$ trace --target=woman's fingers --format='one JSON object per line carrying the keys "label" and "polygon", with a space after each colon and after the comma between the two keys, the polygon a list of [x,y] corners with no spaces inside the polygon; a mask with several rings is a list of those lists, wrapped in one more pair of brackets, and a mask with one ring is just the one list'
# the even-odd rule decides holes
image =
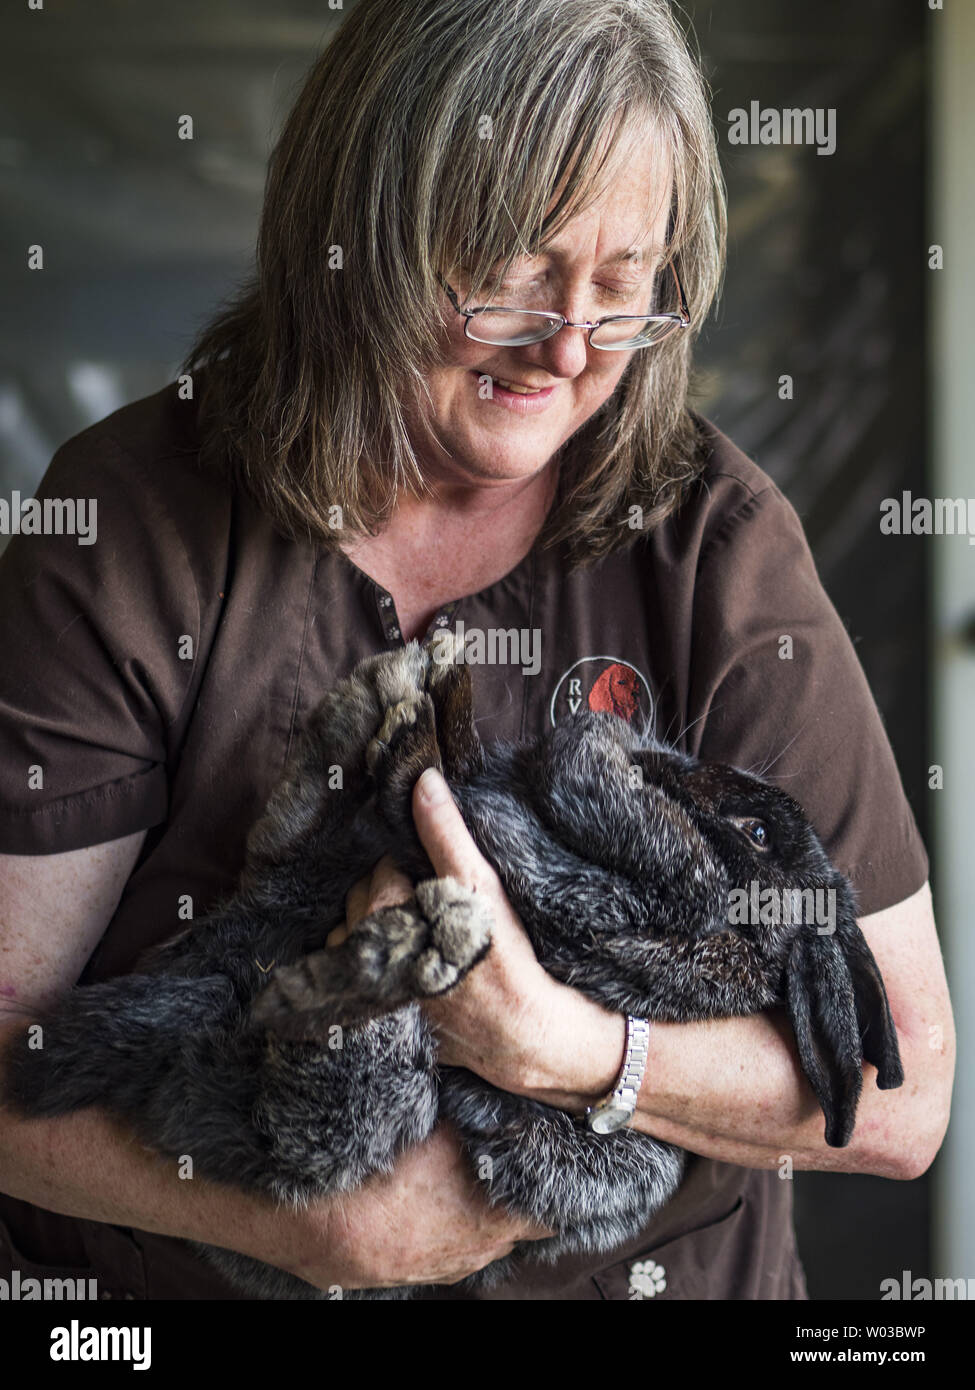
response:
{"label": "woman's fingers", "polygon": [[372,876],[371,872],[353,885],[346,898],[346,922],[344,930],[345,936],[368,914],[368,905]]}
{"label": "woman's fingers", "polygon": [[372,913],[382,907],[398,904],[409,898],[413,892],[413,885],[410,879],[399,869],[389,855],[384,855],[373,871],[367,912]]}
{"label": "woman's fingers", "polygon": [[383,855],[370,874],[357,881],[349,891],[346,898],[346,923],[334,929],[325,940],[328,947],[340,944],[363,919],[384,906],[394,905],[404,901],[411,896],[413,889],[411,881],[399,870],[389,855]]}

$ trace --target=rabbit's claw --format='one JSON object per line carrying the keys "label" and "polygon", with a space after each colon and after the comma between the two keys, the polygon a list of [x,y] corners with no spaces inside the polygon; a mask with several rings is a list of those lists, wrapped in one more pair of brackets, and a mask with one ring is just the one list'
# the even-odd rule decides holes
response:
{"label": "rabbit's claw", "polygon": [[394,762],[407,758],[421,748],[432,754],[436,749],[436,734],[432,703],[429,696],[417,689],[409,695],[386,708],[380,727],[366,748],[366,764],[373,776],[380,780]]}

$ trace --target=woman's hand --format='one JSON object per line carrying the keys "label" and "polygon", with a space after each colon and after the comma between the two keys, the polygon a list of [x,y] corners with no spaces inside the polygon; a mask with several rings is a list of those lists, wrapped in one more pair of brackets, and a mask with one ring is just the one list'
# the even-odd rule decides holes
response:
{"label": "woman's hand", "polygon": [[403,1152],[389,1175],[375,1175],[351,1192],[309,1203],[307,1208],[292,1215],[276,1208],[275,1242],[284,1248],[270,1260],[320,1288],[376,1288],[408,1285],[453,1284],[512,1252],[517,1241],[542,1238],[553,1233],[500,1207],[490,1206],[452,1129],[443,1121],[424,1142]]}
{"label": "woman's hand", "polygon": [[[616,1081],[625,1046],[625,1019],[601,1008],[579,992],[556,981],[540,966],[522,925],[507,898],[497,874],[477,849],[443,778],[431,768],[417,782],[413,796],[413,814],[418,833],[438,876],[451,875],[465,886],[487,897],[494,922],[492,948],[470,974],[445,996],[421,1002],[437,1034],[439,1059],[443,1064],[468,1068],[500,1088],[579,1113],[607,1093]],[[386,855],[368,878],[357,883],[347,898],[347,924],[329,936],[330,943],[341,939],[365,916],[382,906],[406,900],[413,886]]]}

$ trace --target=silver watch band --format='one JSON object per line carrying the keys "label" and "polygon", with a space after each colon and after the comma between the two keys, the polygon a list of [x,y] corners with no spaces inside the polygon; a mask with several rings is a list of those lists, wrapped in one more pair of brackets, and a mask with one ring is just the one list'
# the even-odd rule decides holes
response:
{"label": "silver watch band", "polygon": [[626,1048],[620,1073],[613,1091],[604,1100],[586,1110],[586,1118],[589,1128],[597,1133],[610,1133],[628,1124],[634,1113],[648,1058],[650,1021],[627,1016]]}

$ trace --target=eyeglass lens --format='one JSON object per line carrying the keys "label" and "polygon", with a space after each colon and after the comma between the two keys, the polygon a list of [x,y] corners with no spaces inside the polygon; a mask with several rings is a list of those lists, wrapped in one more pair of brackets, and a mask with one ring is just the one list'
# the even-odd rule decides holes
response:
{"label": "eyeglass lens", "polygon": [[[550,321],[533,315],[511,310],[488,308],[479,311],[468,320],[468,335],[478,341],[498,345],[518,346],[545,339],[553,335],[554,326]],[[666,337],[676,325],[673,319],[626,319],[604,323],[592,331],[590,339],[593,346],[615,348],[619,350],[652,345]]]}

